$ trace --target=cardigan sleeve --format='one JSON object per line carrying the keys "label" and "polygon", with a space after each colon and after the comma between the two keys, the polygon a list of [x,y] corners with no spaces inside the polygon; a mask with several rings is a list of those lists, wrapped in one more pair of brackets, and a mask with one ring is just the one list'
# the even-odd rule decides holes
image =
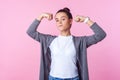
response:
{"label": "cardigan sleeve", "polygon": [[35,19],[29,27],[27,31],[27,34],[32,38],[39,42],[46,41],[48,37],[49,38],[51,35],[41,33],[37,31],[38,25],[39,27],[40,21],[36,19]]}
{"label": "cardigan sleeve", "polygon": [[86,40],[87,46],[88,47],[93,44],[97,44],[96,43],[101,41],[102,40],[106,37],[106,32],[96,23],[94,23],[90,28],[93,30],[94,34],[90,36],[86,36]]}

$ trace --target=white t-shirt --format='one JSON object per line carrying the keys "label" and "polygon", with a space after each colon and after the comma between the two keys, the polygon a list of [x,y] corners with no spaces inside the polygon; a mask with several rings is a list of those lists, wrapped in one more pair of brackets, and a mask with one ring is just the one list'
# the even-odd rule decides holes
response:
{"label": "white t-shirt", "polygon": [[52,58],[51,62],[51,66],[50,75],[54,77],[63,78],[72,78],[78,76],[78,73],[76,63],[76,52],[73,41],[72,36],[63,36],[59,35],[59,36],[55,38],[52,42],[49,47],[51,51],[51,60]]}

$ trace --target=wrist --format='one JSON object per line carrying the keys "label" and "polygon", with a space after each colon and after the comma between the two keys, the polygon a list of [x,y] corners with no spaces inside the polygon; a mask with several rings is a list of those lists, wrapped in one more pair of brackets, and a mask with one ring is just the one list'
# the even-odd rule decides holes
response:
{"label": "wrist", "polygon": [[36,18],[37,20],[41,21],[43,18],[44,17],[40,16]]}
{"label": "wrist", "polygon": [[89,17],[86,17],[83,23],[87,23],[90,19]]}
{"label": "wrist", "polygon": [[89,19],[86,23],[87,25],[91,27],[94,23],[93,21]]}
{"label": "wrist", "polygon": [[95,23],[88,17],[86,17],[83,22],[84,23],[85,23],[89,26],[91,26]]}

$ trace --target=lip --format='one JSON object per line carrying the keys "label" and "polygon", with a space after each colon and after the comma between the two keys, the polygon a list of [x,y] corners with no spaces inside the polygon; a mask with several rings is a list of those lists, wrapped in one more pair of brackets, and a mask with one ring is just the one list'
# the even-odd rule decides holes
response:
{"label": "lip", "polygon": [[59,27],[62,27],[64,25],[59,25]]}

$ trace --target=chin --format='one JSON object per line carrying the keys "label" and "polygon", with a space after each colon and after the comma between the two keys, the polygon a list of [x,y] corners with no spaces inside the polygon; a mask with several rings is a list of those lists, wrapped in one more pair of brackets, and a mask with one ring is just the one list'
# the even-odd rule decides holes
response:
{"label": "chin", "polygon": [[66,30],[62,27],[59,27],[58,30],[60,31],[64,31]]}

